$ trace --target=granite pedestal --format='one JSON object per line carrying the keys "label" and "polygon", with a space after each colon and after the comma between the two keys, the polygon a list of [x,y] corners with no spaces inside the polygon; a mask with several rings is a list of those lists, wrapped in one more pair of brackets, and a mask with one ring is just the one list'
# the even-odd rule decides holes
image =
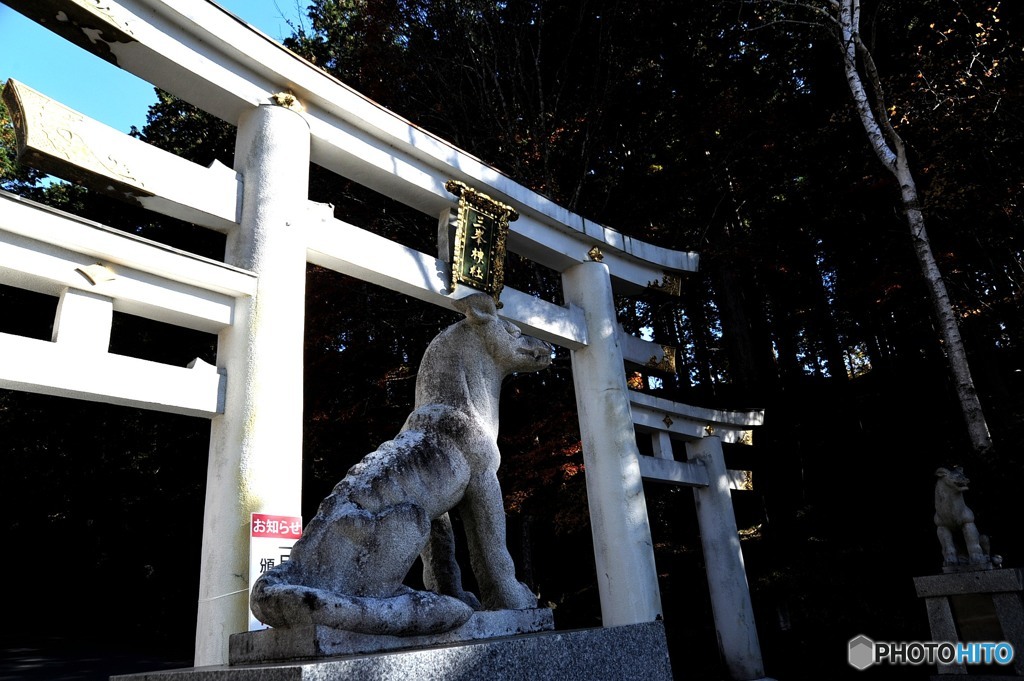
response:
{"label": "granite pedestal", "polygon": [[[919,577],[914,579],[917,595],[925,600],[933,642],[966,642],[1005,641],[1011,643],[1016,653],[1012,664],[1002,667],[992,665],[994,675],[979,677],[973,668],[970,678],[1001,679],[1019,679],[1024,676],[1024,605],[1021,598],[1024,587],[1024,575],[1020,569],[981,570]],[[955,679],[968,674],[967,665],[959,664],[941,664],[937,665],[939,674],[932,679]]]}
{"label": "granite pedestal", "polygon": [[443,680],[448,681],[594,681],[672,681],[672,676],[663,624],[656,622],[597,629],[543,632],[451,645],[435,646],[384,653],[352,655],[301,661],[204,667],[112,677],[112,681],[340,681],[350,679],[373,681]]}

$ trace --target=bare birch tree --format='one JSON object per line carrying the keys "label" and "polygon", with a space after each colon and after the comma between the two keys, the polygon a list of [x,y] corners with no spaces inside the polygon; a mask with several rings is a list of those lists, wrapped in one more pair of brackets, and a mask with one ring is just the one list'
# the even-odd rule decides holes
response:
{"label": "bare birch tree", "polygon": [[826,0],[822,4],[812,2],[780,2],[771,4],[805,9],[815,13],[822,24],[831,30],[841,51],[845,77],[859,118],[866,132],[870,145],[883,165],[897,180],[915,254],[925,281],[944,352],[947,360],[971,443],[976,452],[983,454],[992,447],[992,439],[974,384],[957,320],[943,277],[933,254],[919,198],[917,185],[909,164],[905,142],[892,125],[880,77],[870,50],[863,40],[860,32],[861,0]]}

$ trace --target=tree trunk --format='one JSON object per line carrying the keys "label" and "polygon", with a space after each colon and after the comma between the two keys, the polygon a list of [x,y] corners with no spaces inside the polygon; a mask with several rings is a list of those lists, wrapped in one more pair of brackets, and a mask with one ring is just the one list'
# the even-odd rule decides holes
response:
{"label": "tree trunk", "polygon": [[941,273],[935,260],[927,232],[923,215],[919,207],[916,184],[910,170],[904,153],[899,153],[897,163],[896,175],[900,183],[902,196],[915,253],[925,280],[942,340],[943,347],[951,372],[972,445],[977,452],[983,453],[992,447],[991,435],[974,384],[956,317]]}
{"label": "tree trunk", "polygon": [[767,318],[765,302],[759,286],[733,263],[717,261],[711,268],[718,309],[722,327],[722,341],[727,353],[731,383],[748,398],[757,401],[763,400],[773,394],[777,386],[778,371],[771,345],[771,339],[764,327],[759,321]]}
{"label": "tree trunk", "polygon": [[[838,4],[837,21],[846,78],[859,116],[872,147],[883,164],[896,178],[900,184],[902,201],[915,252],[924,277],[962,412],[973,448],[977,453],[984,453],[992,447],[990,432],[973,381],[954,312],[940,271],[934,258],[919,201],[916,183],[910,170],[905,147],[902,140],[889,123],[879,78],[870,52],[862,41],[859,32],[860,0],[841,0]],[[870,95],[864,86],[865,77],[871,88]],[[864,71],[863,77],[858,66],[858,55]]]}
{"label": "tree trunk", "polygon": [[[716,388],[711,369],[712,364],[711,353],[712,340],[710,330],[711,326],[705,306],[706,291],[711,287],[705,285],[706,280],[703,276],[698,279],[694,277],[694,282],[701,282],[701,286],[691,285],[684,290],[686,301],[685,308],[689,317],[689,329],[693,347],[693,360],[696,366],[697,380],[701,397],[705,400],[711,400],[715,398]],[[679,348],[682,353],[685,330],[681,329]]]}
{"label": "tree trunk", "polygon": [[727,354],[730,381],[741,389],[748,393],[754,392],[759,394],[760,382],[754,359],[754,345],[751,333],[751,326],[748,319],[744,288],[740,282],[735,268],[729,263],[716,263],[714,275],[714,288],[722,329],[722,342]]}

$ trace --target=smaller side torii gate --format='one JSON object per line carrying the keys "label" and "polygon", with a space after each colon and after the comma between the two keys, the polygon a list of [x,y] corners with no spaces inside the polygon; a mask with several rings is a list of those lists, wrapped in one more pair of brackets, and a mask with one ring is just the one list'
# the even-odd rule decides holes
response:
{"label": "smaller side torii gate", "polygon": [[[764,676],[729,491],[736,476],[725,469],[721,441],[749,441],[749,428],[761,424],[762,414],[703,410],[632,392],[627,388],[623,362],[662,364],[670,351],[625,334],[616,318],[613,287],[666,286],[682,272],[696,270],[697,255],[654,247],[574,215],[366,99],[207,0],[48,0],[2,0],[13,8],[117,65],[237,126],[235,167],[202,167],[112,130],[12,80],[5,89],[23,159],[50,173],[82,181],[160,213],[183,219],[227,234],[225,263],[209,261],[0,193],[0,283],[60,296],[52,342],[0,334],[0,351],[19,360],[0,367],[0,387],[144,407],[210,418],[211,430],[195,664],[225,663],[228,636],[247,627],[249,513],[299,515],[301,476],[303,306],[306,264],[313,263],[451,309],[447,263],[333,218],[333,208],[308,201],[308,169],[311,161],[422,211],[446,225],[453,201],[444,184],[453,178],[514,206],[521,214],[509,236],[509,249],[562,273],[564,307],[505,288],[502,314],[536,336],[571,349],[604,627],[660,619],[661,606],[642,481],[654,479],[694,486],[717,629],[731,677],[746,681]],[[171,367],[108,353],[110,321],[114,310],[219,334],[217,366]],[[640,456],[633,428],[652,433],[655,457]],[[686,461],[672,456],[672,438],[684,442]]]}

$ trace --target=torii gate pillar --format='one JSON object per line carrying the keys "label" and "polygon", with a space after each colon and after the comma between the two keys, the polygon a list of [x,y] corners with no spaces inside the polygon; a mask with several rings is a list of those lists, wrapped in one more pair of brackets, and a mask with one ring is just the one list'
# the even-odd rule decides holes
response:
{"label": "torii gate pillar", "polygon": [[212,420],[205,508],[195,662],[196,666],[227,664],[229,635],[248,629],[249,517],[252,512],[297,516],[301,514],[303,351],[306,250],[304,230],[310,156],[310,133],[304,117],[282,106],[264,105],[244,113],[238,124],[234,169],[244,177],[241,225],[227,237],[226,262],[257,273],[257,295],[238,303],[235,321],[218,338],[218,368],[228,373],[224,412]]}
{"label": "torii gate pillar", "polygon": [[713,614],[722,656],[732,680],[749,681],[764,678],[764,669],[736,521],[730,497],[731,493],[721,440],[718,436],[711,435],[685,445],[688,460],[703,463],[710,481],[706,487],[693,487]]}
{"label": "torii gate pillar", "polygon": [[619,342],[617,318],[608,267],[598,262],[583,262],[563,272],[563,289],[566,303],[584,309],[589,344],[572,352],[572,366],[581,433],[603,627],[649,622],[658,619],[662,612],[652,543],[621,349]]}

